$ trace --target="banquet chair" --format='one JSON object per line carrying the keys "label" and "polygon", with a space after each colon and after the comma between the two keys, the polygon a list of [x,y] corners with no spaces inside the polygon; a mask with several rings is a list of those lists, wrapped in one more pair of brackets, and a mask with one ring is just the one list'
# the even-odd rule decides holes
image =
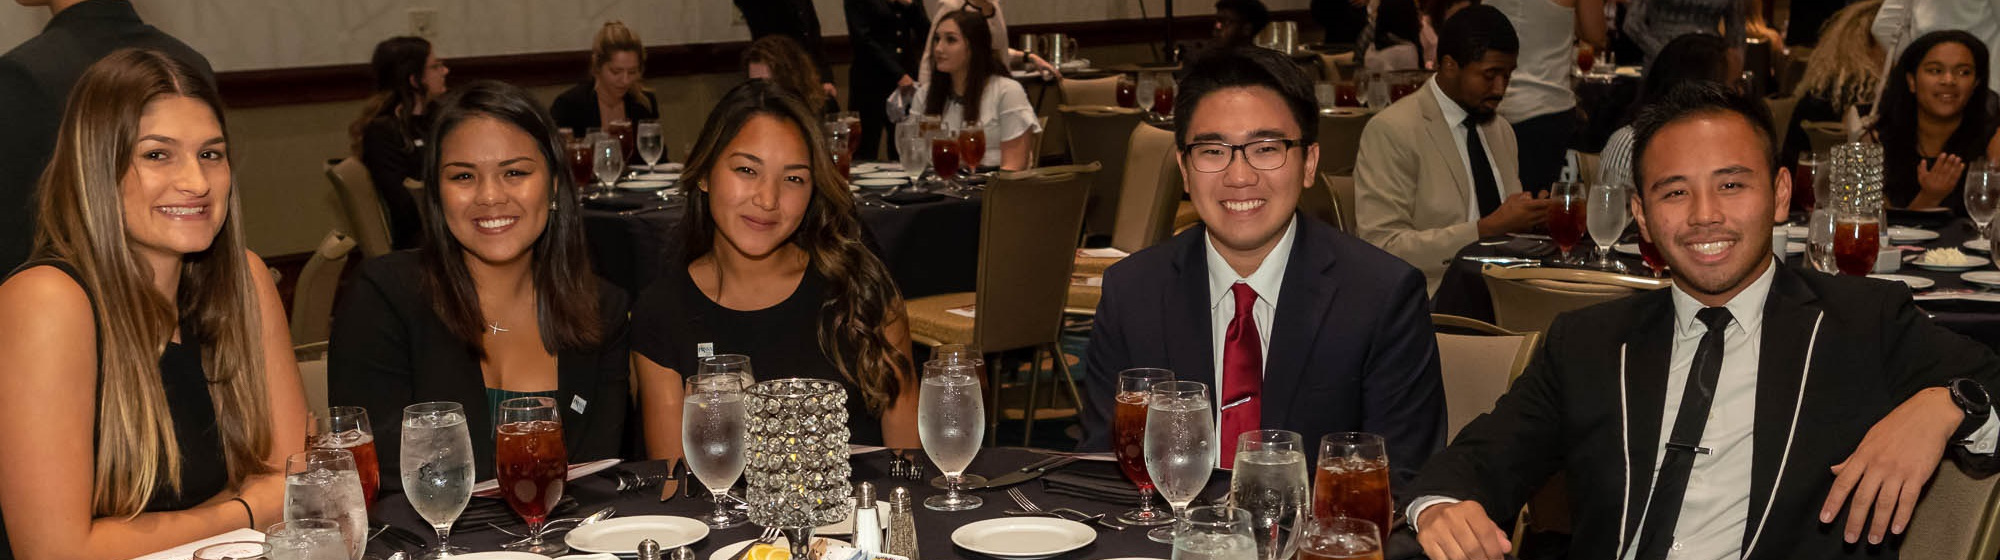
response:
{"label": "banquet chair", "polygon": [[1805,121],[1800,124],[1808,137],[1810,146],[1814,153],[1819,154],[1823,157],[1830,152],[1833,147],[1847,142],[1847,137],[1844,125],[1837,121]]}
{"label": "banquet chair", "polygon": [[1363,113],[1324,115],[1320,117],[1317,141],[1320,150],[1318,172],[1342,176],[1351,176],[1354,170],[1362,132],[1374,113]]}
{"label": "banquet chair", "polygon": [[1066,124],[1072,160],[1079,163],[1098,162],[1103,170],[1095,175],[1090,188],[1083,228],[1084,236],[1112,234],[1118,213],[1120,181],[1124,176],[1127,156],[1134,127],[1139,126],[1144,114],[1141,110],[1111,106],[1061,105],[1058,110]]}
{"label": "banquet chair", "polygon": [[1044,115],[1037,118],[1038,126],[1037,131],[1029,133],[1028,159],[1026,163],[1028,169],[1034,169],[1040,167],[1043,141],[1049,130],[1050,120],[1048,116]]}
{"label": "banquet chair", "polygon": [[1301,190],[1296,210],[1308,217],[1346,231],[1339,222],[1337,204],[1328,181],[1331,177],[1325,174],[1321,174],[1315,178],[1315,183]]}
{"label": "banquet chair", "polygon": [[[1776,145],[1781,147],[1786,145],[1790,121],[1799,101],[1798,96],[1788,95],[1781,97],[1768,97],[1764,99],[1775,125]],[[1790,92],[1789,89],[1781,91]]]}
{"label": "banquet chair", "polygon": [[1173,132],[1145,124],[1139,124],[1131,130],[1111,246],[1130,254],[1163,241],[1171,235],[1182,189],[1180,173],[1176,159]]}
{"label": "banquet chair", "polygon": [[1513,331],[1545,331],[1558,314],[1602,302],[1618,299],[1646,290],[1660,289],[1672,285],[1669,280],[1634,276],[1591,270],[1543,267],[1523,267],[1513,268],[1487,264],[1481,270],[1484,281],[1488,288],[1498,326]]}
{"label": "banquet chair", "polygon": [[342,272],[357,242],[335,229],[328,232],[300,272],[294,288],[290,321],[290,331],[294,345],[326,341],[329,336],[331,315]]}
{"label": "banquet chair", "polygon": [[1448,437],[1453,437],[1471,420],[1491,410],[1498,398],[1507,391],[1511,382],[1524,371],[1541,338],[1540,332],[1514,332],[1482,321],[1454,315],[1433,314],[1432,319],[1436,332],[1440,366],[1448,407]]}
{"label": "banquet chair", "polygon": [[1355,208],[1355,186],[1353,176],[1339,176],[1327,173],[1320,173],[1320,179],[1325,191],[1324,195],[1330,199],[1335,220],[1331,223],[1344,232],[1353,233],[1356,227]]}
{"label": "banquet chair", "polygon": [[1078,79],[1062,78],[1059,84],[1063,105],[1086,106],[1117,106],[1117,87],[1120,76],[1113,75],[1094,79]]}
{"label": "banquet chair", "polygon": [[386,215],[374,188],[367,170],[356,156],[326,162],[324,171],[339,197],[351,232],[365,257],[376,257],[387,253],[392,249]]}
{"label": "banquet chair", "polygon": [[1917,505],[1903,540],[1901,557],[1948,560],[1990,560],[2000,554],[2000,476],[1990,476],[1983,479],[1971,478],[1958,468],[1951,459],[1946,458],[1938,468],[1928,489]]}
{"label": "banquet chair", "polygon": [[[997,174],[986,188],[982,202],[976,291],[915,298],[906,303],[912,341],[928,345],[968,344],[990,354],[1032,348],[1023,418],[1025,425],[1023,446],[1030,442],[1038,412],[1044,350],[1053,358],[1057,381],[1066,387],[1072,403],[1082,403],[1058,342],[1090,177],[1101,167],[1094,163]],[[1005,413],[1000,409],[1001,375],[1008,368],[994,366],[989,384],[989,436]],[[972,317],[952,312],[970,310]]]}
{"label": "banquet chair", "polygon": [[1334,54],[1318,54],[1321,76],[1321,81],[1330,82],[1343,82],[1352,81],[1355,69],[1359,66],[1354,61],[1354,53],[1351,51]]}

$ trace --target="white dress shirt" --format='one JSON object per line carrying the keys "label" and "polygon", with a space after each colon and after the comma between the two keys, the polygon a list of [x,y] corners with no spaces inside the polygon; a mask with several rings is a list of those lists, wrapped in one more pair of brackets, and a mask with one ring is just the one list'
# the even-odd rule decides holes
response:
{"label": "white dress shirt", "polygon": [[[1479,206],[1476,181],[1473,177],[1472,168],[1463,126],[1470,115],[1438,87],[1435,76],[1427,82],[1425,89],[1435,96],[1451,135],[1468,182],[1467,210],[1466,214],[1468,222],[1475,223],[1482,217]],[[1479,134],[1484,151],[1488,157],[1485,163],[1491,170],[1496,186],[1503,184],[1502,175],[1496,163],[1492,161],[1491,153],[1493,144],[1476,125],[1475,133]]]}
{"label": "white dress shirt", "polygon": [[[1238,275],[1216,249],[1213,238],[1204,236],[1211,302],[1213,366],[1210,390],[1218,401],[1216,414],[1233,403],[1222,402],[1224,345],[1229,324],[1236,318],[1233,284],[1246,283],[1258,296],[1252,307],[1252,319],[1256,325],[1261,349],[1260,362],[1267,364],[1271,338],[1271,327],[1297,229],[1296,216],[1288,224],[1279,240],[1255,271],[1246,277]],[[1218,443],[1233,447],[1236,441],[1222,441],[1218,422]]]}

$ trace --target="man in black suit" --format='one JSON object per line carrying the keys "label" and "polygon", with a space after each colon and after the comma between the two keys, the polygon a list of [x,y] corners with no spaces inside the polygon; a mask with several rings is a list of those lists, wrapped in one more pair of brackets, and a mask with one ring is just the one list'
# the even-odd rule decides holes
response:
{"label": "man in black suit", "polygon": [[119,48],[136,47],[157,49],[191,66],[212,83],[214,78],[207,60],[188,46],[140,20],[129,0],[16,0],[27,6],[45,6],[54,15],[42,33],[0,56],[0,122],[5,129],[0,135],[0,275],[25,261],[31,249],[36,207],[32,195],[52,152],[67,95],[86,67]]}
{"label": "man in black suit", "polygon": [[[929,31],[929,21],[921,0],[845,0],[844,6],[854,58],[850,71],[848,108],[859,113],[862,126],[860,148],[855,155],[861,160],[875,160],[884,130],[889,127],[885,101],[900,87],[915,88],[918,64],[924,50],[923,42]],[[896,147],[892,135],[888,159],[895,159]]]}
{"label": "man in black suit", "polygon": [[1718,83],[1683,84],[1642,114],[1635,126],[1633,211],[1644,235],[1658,246],[1673,272],[1675,286],[1558,316],[1538,354],[1493,411],[1474,420],[1425,469],[1405,495],[1423,548],[1432,559],[1498,559],[1509,547],[1493,519],[1508,519],[1559,468],[1567,477],[1574,531],[1572,558],[1636,559],[1893,558],[1914,506],[1947,448],[1972,472],[1992,472],[1996,424],[1984,388],[2000,380],[2000,361],[1985,346],[1944,330],[1926,319],[1902,284],[1800,270],[1774,262],[1769,239],[1773,222],[1785,216],[1791,185],[1789,174],[1776,166],[1772,127],[1761,101],[1737,95]]}
{"label": "man in black suit", "polygon": [[1281,53],[1248,47],[1214,52],[1192,63],[1175,108],[1178,158],[1187,191],[1203,222],[1162,244],[1133,254],[1107,271],[1088,353],[1084,449],[1108,450],[1118,373],[1137,367],[1167,368],[1181,380],[1208,384],[1218,415],[1218,444],[1226,468],[1241,432],[1261,428],[1295,430],[1313,450],[1323,434],[1364,431],[1385,437],[1394,479],[1407,479],[1443,442],[1445,403],[1423,276],[1398,258],[1295,211],[1300,195],[1315,182],[1317,109],[1310,80]]}

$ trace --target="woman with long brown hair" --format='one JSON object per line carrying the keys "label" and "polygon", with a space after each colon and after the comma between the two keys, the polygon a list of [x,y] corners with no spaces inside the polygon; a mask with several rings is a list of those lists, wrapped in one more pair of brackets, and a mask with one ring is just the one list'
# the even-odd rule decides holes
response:
{"label": "woman with long brown hair", "polygon": [[493,430],[499,402],[514,397],[553,396],[561,409],[566,452],[573,463],[620,456],[630,391],[625,335],[627,295],[591,273],[574,183],[563,167],[554,123],[524,90],[501,82],[485,81],[465,85],[441,101],[426,153],[424,203],[430,219],[421,247],[368,260],[340,296],[329,344],[329,403],[366,407],[372,420],[384,488],[399,487],[399,432],[403,407],[427,401],[453,401],[464,405],[479,478],[494,476]]}
{"label": "woman with long brown hair", "polygon": [[69,98],[53,158],[39,185],[39,228],[33,257],[0,287],[0,429],[0,550],[19,558],[129,558],[239,528],[258,528],[281,520],[284,457],[303,448],[305,405],[280,298],[263,262],[246,249],[220,101],[209,84],[185,65],[155,50],[115,51],[86,70]]}
{"label": "woman with long brown hair", "polygon": [[404,185],[406,181],[421,180],[423,134],[429,128],[430,104],[446,92],[445,78],[450,71],[435,54],[431,44],[420,37],[403,36],[379,42],[370,58],[376,79],[375,92],[358,118],[349,127],[351,151],[364,165],[388,217],[392,245],[397,249],[415,248],[422,231],[422,223],[415,199]]}
{"label": "woman with long brown hair", "polygon": [[840,111],[838,103],[820,87],[822,80],[810,57],[797,41],[788,36],[773,34],[755,40],[743,54],[743,60],[747,76],[752,79],[763,79],[776,83],[805,101],[807,107],[819,110],[823,115]]}
{"label": "woman with long brown hair", "polygon": [[890,118],[897,122],[920,115],[940,118],[948,127],[955,128],[968,123],[986,130],[986,151],[977,159],[978,165],[1009,170],[1027,169],[1034,154],[1030,153],[1030,134],[1042,131],[1035,110],[1021,85],[1009,77],[992,47],[988,27],[978,13],[973,11],[954,11],[942,16],[934,29],[930,52],[931,81],[916,87],[910,96],[901,90],[889,99]]}
{"label": "woman with long brown hair", "polygon": [[571,129],[577,137],[582,137],[589,128],[603,127],[615,121],[624,120],[632,122],[659,118],[656,95],[644,85],[643,73],[646,61],[645,47],[636,33],[619,21],[611,21],[604,24],[595,35],[591,52],[589,78],[559,95],[551,104],[549,111],[558,127]]}
{"label": "woman with long brown hair", "polygon": [[653,458],[681,457],[682,377],[694,374],[701,356],[738,353],[751,357],[757,377],[803,377],[833,380],[846,385],[851,443],[916,448],[916,377],[910,373],[908,325],[901,298],[884,265],[864,245],[853,199],[836,171],[815,114],[792,94],[769,82],[754,79],[732,88],[714,109],[696,143],[684,175],[691,184],[684,228],[686,260],[671,266],[634,304],[632,358],[638,377],[648,451]]}

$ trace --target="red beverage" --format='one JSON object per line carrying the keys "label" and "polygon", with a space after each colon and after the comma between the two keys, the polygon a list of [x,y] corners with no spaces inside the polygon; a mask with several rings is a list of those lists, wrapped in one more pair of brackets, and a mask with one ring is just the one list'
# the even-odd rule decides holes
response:
{"label": "red beverage", "polygon": [[964,169],[968,173],[974,172],[982,162],[986,149],[986,136],[983,129],[975,128],[968,128],[960,130],[958,138],[961,156],[965,163]]}
{"label": "red beverage", "polygon": [[636,135],[631,121],[613,121],[602,129],[606,135],[616,138],[620,143],[624,158],[628,162],[634,160],[636,153]]}
{"label": "red beverage", "polygon": [[[328,442],[324,445],[319,442],[313,442],[312,449],[344,449],[353,454],[364,495],[364,503],[372,507],[380,484],[379,463],[372,435],[364,434],[358,442]],[[338,443],[345,443],[344,447]]]}
{"label": "red beverage", "polygon": [[1879,249],[1879,223],[1874,221],[1861,222],[1843,218],[1836,221],[1834,244],[1834,251],[1836,266],[1844,275],[1864,276],[1872,272]]}
{"label": "red beverage", "polygon": [[1157,114],[1171,116],[1173,113],[1173,107],[1176,93],[1174,85],[1163,85],[1155,89],[1154,101],[1151,111]]}
{"label": "red beverage", "polygon": [[1128,80],[1121,79],[1117,84],[1116,97],[1118,106],[1126,108],[1137,108],[1137,96],[1136,85]]}
{"label": "red beverage", "polygon": [[1357,85],[1350,83],[1339,83],[1335,85],[1336,93],[1336,98],[1335,105],[1338,107],[1360,107],[1361,103],[1359,97]]}
{"label": "red beverage", "polygon": [[1588,44],[1579,44],[1577,51],[1577,64],[1579,68],[1583,73],[1588,74],[1594,66],[1595,58],[1593,48]]}
{"label": "red beverage", "polygon": [[1586,229],[1586,210],[1583,197],[1560,197],[1557,204],[1550,205],[1547,225],[1550,236],[1563,254],[1568,254],[1581,239]]}
{"label": "red beverage", "polygon": [[1390,85],[1390,91],[1393,102],[1402,98],[1416,91],[1420,87],[1418,84],[1402,83],[1395,83]]}
{"label": "red beverage", "polygon": [[1641,237],[1638,243],[1642,259],[1648,268],[1651,269],[1655,276],[1662,276],[1668,267],[1666,263],[1655,245]]}
{"label": "red beverage", "polygon": [[497,476],[503,496],[515,512],[521,515],[531,527],[538,526],[561,499],[567,472],[566,452],[560,424],[548,421],[505,423],[498,428],[496,448]]}
{"label": "red beverage", "polygon": [[842,122],[846,124],[848,132],[846,152],[850,159],[858,150],[861,144],[862,127],[860,119],[857,117],[852,118],[844,118]]}
{"label": "red beverage", "polygon": [[1391,514],[1393,507],[1389,483],[1389,468],[1386,461],[1376,461],[1337,458],[1321,460],[1314,481],[1313,513],[1316,519],[1329,519],[1334,516],[1352,517],[1374,523],[1378,529],[1391,527]]}
{"label": "red beverage", "polygon": [[837,150],[830,152],[830,157],[834,164],[834,168],[837,172],[843,181],[849,181],[851,169],[851,152],[844,152]]}
{"label": "red beverage", "polygon": [[1121,470],[1130,479],[1144,492],[1152,488],[1153,484],[1144,461],[1144,451],[1143,447],[1147,412],[1147,394],[1138,392],[1121,392],[1116,397],[1114,428],[1114,452]]}
{"label": "red beverage", "polygon": [[1791,199],[1794,203],[1794,207],[1803,211],[1810,212],[1816,204],[1816,198],[1813,183],[1815,179],[1816,164],[1799,164],[1794,167]]}
{"label": "red beverage", "polygon": [[584,186],[594,183],[594,164],[589,147],[580,143],[569,147],[570,169],[576,186]]}
{"label": "red beverage", "polygon": [[940,178],[948,179],[956,176],[959,170],[960,148],[955,140],[947,138],[934,138],[931,145],[934,170]]}

